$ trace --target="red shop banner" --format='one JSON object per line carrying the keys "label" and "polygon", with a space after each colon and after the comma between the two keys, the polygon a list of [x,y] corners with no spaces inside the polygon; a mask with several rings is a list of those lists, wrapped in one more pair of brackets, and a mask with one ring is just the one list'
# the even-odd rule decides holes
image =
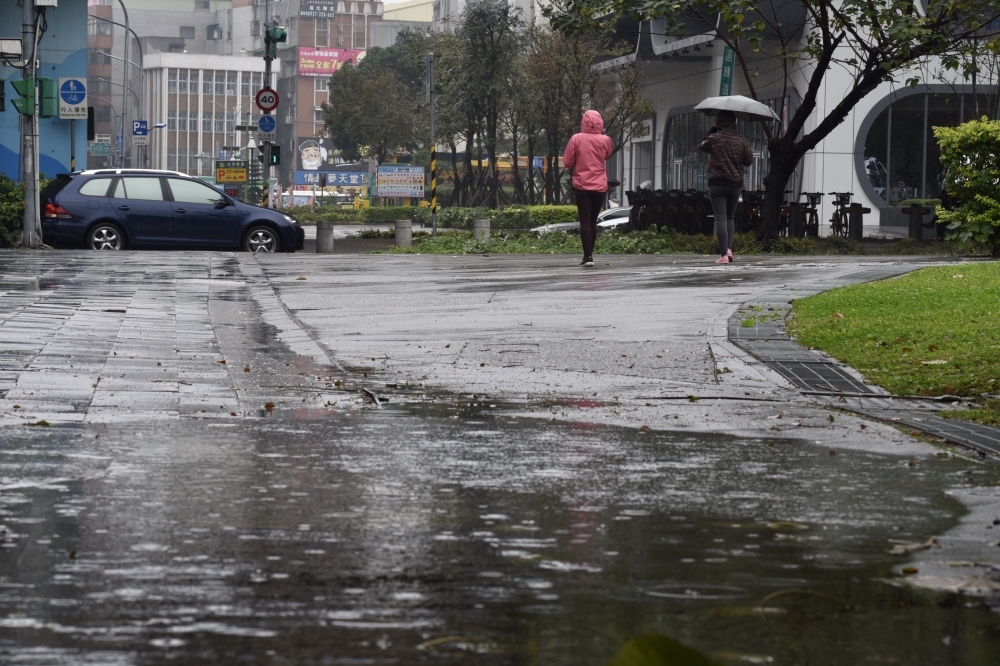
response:
{"label": "red shop banner", "polygon": [[331,75],[345,63],[350,62],[356,64],[358,57],[364,52],[360,50],[330,49],[320,49],[299,47],[298,52],[298,72],[299,76],[327,77]]}

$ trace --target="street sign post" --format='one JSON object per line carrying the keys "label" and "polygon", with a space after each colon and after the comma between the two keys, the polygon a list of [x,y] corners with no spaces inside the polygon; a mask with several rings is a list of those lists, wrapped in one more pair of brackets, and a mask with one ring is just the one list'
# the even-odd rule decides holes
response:
{"label": "street sign post", "polygon": [[242,183],[247,182],[248,168],[248,162],[245,160],[218,160],[216,163],[216,183],[220,184],[227,183]]}
{"label": "street sign post", "polygon": [[110,143],[100,142],[94,142],[90,143],[90,149],[91,155],[96,156],[105,156],[109,155]]}
{"label": "street sign post", "polygon": [[135,120],[132,124],[132,136],[133,144],[137,146],[149,146],[149,141],[148,128],[147,121],[143,120]]}
{"label": "street sign post", "polygon": [[86,120],[88,116],[86,82],[82,79],[69,77],[69,78],[58,78],[59,92],[59,118],[73,120],[79,119]]}
{"label": "street sign post", "polygon": [[276,141],[276,122],[274,117],[270,115],[264,115],[259,118],[257,127],[258,129],[258,141],[263,142],[272,142]]}
{"label": "street sign post", "polygon": [[264,112],[269,113],[278,107],[279,101],[279,95],[273,88],[265,87],[258,91],[255,98],[256,106]]}
{"label": "street sign post", "polygon": [[391,164],[389,165],[379,165],[377,173],[377,196],[381,198],[424,198],[425,168],[421,166],[399,165]]}

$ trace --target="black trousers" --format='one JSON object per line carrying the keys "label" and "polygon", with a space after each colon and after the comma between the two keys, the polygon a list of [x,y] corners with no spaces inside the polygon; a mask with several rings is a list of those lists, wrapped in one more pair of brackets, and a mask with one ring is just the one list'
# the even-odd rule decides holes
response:
{"label": "black trousers", "polygon": [[580,224],[580,233],[585,257],[592,257],[597,233],[597,218],[606,197],[606,192],[591,191],[574,188],[576,202]]}

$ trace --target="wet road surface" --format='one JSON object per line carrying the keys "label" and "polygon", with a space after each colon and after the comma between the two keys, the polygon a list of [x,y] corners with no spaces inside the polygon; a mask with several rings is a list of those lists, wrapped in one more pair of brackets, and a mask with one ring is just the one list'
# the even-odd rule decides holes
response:
{"label": "wet road surface", "polygon": [[[654,631],[692,645],[724,664],[991,664],[1000,661],[1000,618],[982,598],[904,586],[903,566],[961,571],[990,556],[1000,535],[990,538],[1000,479],[996,464],[813,404],[711,335],[736,306],[793,282],[804,290],[846,281],[872,267],[845,262],[769,262],[726,273],[700,266],[696,259],[627,258],[591,275],[564,266],[567,258],[251,257],[219,253],[9,254],[0,261],[0,662],[35,664],[265,663],[270,664],[604,664],[629,638]],[[922,542],[933,534],[943,547],[912,555],[891,555],[894,544]],[[704,394],[697,402],[653,398]]]}

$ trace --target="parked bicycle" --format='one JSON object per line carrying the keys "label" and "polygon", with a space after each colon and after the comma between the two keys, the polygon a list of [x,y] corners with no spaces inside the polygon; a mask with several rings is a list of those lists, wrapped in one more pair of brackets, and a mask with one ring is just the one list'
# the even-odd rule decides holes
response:
{"label": "parked bicycle", "polygon": [[835,208],[831,218],[831,234],[835,236],[847,237],[849,226],[849,209],[853,195],[851,192],[831,192],[830,195],[835,197]]}
{"label": "parked bicycle", "polygon": [[802,196],[806,197],[807,201],[805,209],[805,215],[804,230],[805,236],[814,237],[818,237],[819,233],[819,226],[820,226],[818,209],[824,195],[822,192],[803,192]]}

